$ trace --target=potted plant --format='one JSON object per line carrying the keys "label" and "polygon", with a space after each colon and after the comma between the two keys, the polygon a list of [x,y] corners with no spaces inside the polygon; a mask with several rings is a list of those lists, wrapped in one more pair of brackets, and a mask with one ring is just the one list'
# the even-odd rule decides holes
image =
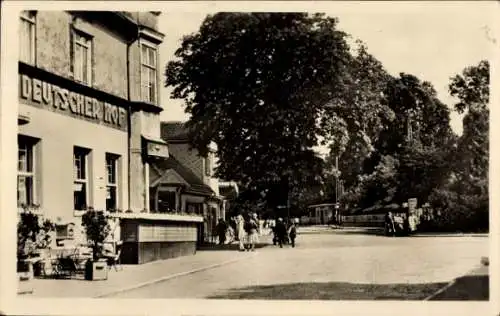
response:
{"label": "potted plant", "polygon": [[36,264],[33,268],[33,259],[39,255],[39,251],[46,248],[50,245],[51,239],[50,232],[55,231],[55,225],[50,220],[46,219],[45,220],[34,212],[39,206],[29,206],[23,205],[19,214],[17,228],[17,271],[21,279],[25,280],[29,280],[35,275],[40,275],[41,266]]}
{"label": "potted plant", "polygon": [[82,215],[82,224],[88,241],[92,249],[93,257],[87,261],[85,267],[85,280],[103,280],[107,279],[107,261],[103,257],[103,243],[108,236],[111,230],[108,220],[109,219],[104,211],[98,211],[90,208]]}

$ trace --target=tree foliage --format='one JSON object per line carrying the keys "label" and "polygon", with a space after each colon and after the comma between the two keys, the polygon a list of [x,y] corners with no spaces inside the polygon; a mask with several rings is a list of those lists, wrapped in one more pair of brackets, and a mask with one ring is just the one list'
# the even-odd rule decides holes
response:
{"label": "tree foliage", "polygon": [[380,129],[372,131],[373,150],[363,157],[356,155],[351,155],[350,159],[346,159],[348,163],[357,158],[362,158],[357,167],[358,180],[349,188],[350,193],[346,198],[352,201],[357,198],[357,204],[361,207],[369,207],[376,204],[401,203],[412,197],[416,197],[421,201],[426,201],[433,189],[446,181],[451,171],[448,161],[456,139],[450,127],[449,109],[437,97],[435,90],[429,82],[423,82],[413,75],[402,73],[397,77],[391,77],[386,81],[381,102],[391,111],[392,119],[386,121]]}
{"label": "tree foliage", "polygon": [[197,33],[184,37],[181,47],[174,53],[178,59],[169,63],[166,70],[167,86],[173,86],[172,97],[184,99],[187,112],[192,114],[188,124],[193,145],[203,154],[211,141],[217,143],[220,162],[216,172],[219,177],[240,181],[244,187],[256,187],[263,183],[279,181],[284,177],[300,178],[296,171],[316,169],[318,161],[311,148],[318,144],[318,136],[324,132],[317,125],[317,119],[337,87],[343,85],[343,75],[350,59],[348,46],[345,40],[346,34],[336,29],[337,20],[320,14],[310,15],[299,13],[219,13],[207,17]]}
{"label": "tree foliage", "polygon": [[[442,208],[467,192],[463,205],[483,200],[487,187],[488,128],[489,66],[485,61],[452,78],[449,92],[459,100],[454,109],[461,113],[465,112],[463,135],[458,138],[450,128],[450,109],[439,100],[432,85],[410,74],[389,75],[380,62],[368,52],[367,46],[358,41],[352,49],[347,42],[348,35],[338,30],[336,19],[320,14],[290,13],[217,13],[206,18],[197,32],[184,37],[173,61],[166,66],[166,85],[173,88],[171,96],[185,101],[185,111],[191,115],[188,125],[192,145],[204,156],[211,141],[218,145],[219,162],[215,176],[238,181],[243,192],[234,205],[254,210],[257,205],[282,205],[287,202],[297,210],[321,196],[333,199],[333,180],[340,174],[346,185],[347,193],[343,199],[350,204],[365,207],[380,204],[405,201],[416,196],[421,202],[442,200]],[[324,162],[312,149],[318,145],[329,145],[330,153]],[[335,159],[339,157],[339,170],[335,169]]]}
{"label": "tree foliage", "polygon": [[466,67],[462,73],[453,77],[449,86],[450,94],[459,100],[454,106],[456,111],[460,113],[465,113],[463,120],[463,133],[458,140],[453,159],[453,180],[441,188],[437,188],[432,193],[430,199],[431,204],[439,210],[442,226],[450,229],[475,230],[487,230],[489,225],[489,197],[488,193],[489,147],[489,65],[488,61],[481,61],[478,65]]}
{"label": "tree foliage", "polygon": [[457,97],[459,101],[454,106],[459,113],[463,113],[467,110],[478,111],[488,110],[489,96],[489,62],[485,60],[481,60],[477,65],[466,67],[461,74],[459,74],[453,77],[449,86],[450,95]]}
{"label": "tree foliage", "polygon": [[335,166],[335,157],[339,156],[339,169],[342,173],[342,177],[348,187],[357,181],[357,177],[363,170],[363,162],[374,150],[374,143],[378,140],[379,132],[394,120],[394,112],[384,101],[384,91],[391,78],[380,62],[369,53],[366,46],[358,41],[353,58],[350,65],[350,72],[346,80],[345,90],[341,91],[332,102],[325,115],[324,128],[330,131],[328,139],[331,143],[330,148],[330,154],[327,160],[327,165]]}
{"label": "tree foliage", "polygon": [[456,161],[458,162],[457,171],[460,180],[471,185],[488,177],[489,151],[489,110],[488,106],[489,100],[489,63],[486,61],[481,61],[478,65],[465,68],[462,74],[452,78],[449,88],[451,95],[457,97],[458,101],[455,105],[455,109],[460,113],[466,113],[463,119],[463,133],[458,142]]}
{"label": "tree foliage", "polygon": [[[169,63],[166,70],[167,86],[173,87],[172,98],[184,99],[187,113],[191,114],[188,125],[193,146],[204,154],[209,143],[213,140],[218,146],[219,163],[216,173],[218,177],[236,180],[246,189],[264,192],[269,186],[286,178],[290,180],[289,188],[294,201],[308,195],[296,189],[302,188],[324,176],[324,162],[316,156],[312,148],[321,143],[346,144],[350,149],[357,147],[365,154],[371,150],[371,139],[392,113],[380,101],[382,89],[389,76],[380,63],[367,52],[366,47],[359,43],[356,52],[352,54],[346,40],[347,35],[337,29],[337,20],[320,14],[286,13],[219,13],[207,17],[198,32],[185,37],[175,54],[177,59]],[[334,150],[339,153],[345,149],[338,145]]]}

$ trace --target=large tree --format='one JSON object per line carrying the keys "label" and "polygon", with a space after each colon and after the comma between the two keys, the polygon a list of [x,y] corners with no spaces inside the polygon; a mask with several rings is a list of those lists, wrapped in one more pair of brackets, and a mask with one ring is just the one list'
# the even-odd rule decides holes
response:
{"label": "large tree", "polygon": [[192,143],[203,155],[211,140],[218,145],[219,164],[216,171],[218,177],[239,181],[245,189],[266,191],[272,183],[287,183],[292,187],[309,182],[322,172],[323,163],[311,149],[332,134],[332,123],[335,119],[329,106],[334,99],[339,100],[352,81],[350,67],[352,59],[346,39],[346,34],[337,29],[337,20],[320,14],[290,13],[217,13],[206,18],[197,32],[183,38],[181,46],[175,53],[176,60],[169,62],[166,71],[166,85],[173,87],[172,97],[184,100],[187,113],[192,114],[188,123]]}
{"label": "large tree", "polygon": [[456,171],[460,180],[467,186],[486,185],[488,175],[489,153],[489,110],[488,106],[489,102],[489,63],[486,61],[482,61],[477,65],[465,68],[461,74],[453,77],[449,87],[451,95],[457,97],[458,101],[455,105],[455,110],[460,113],[465,113],[463,120],[463,133],[458,142],[457,155],[456,159],[457,165]]}
{"label": "large tree", "polygon": [[384,101],[384,91],[387,84],[392,78],[384,68],[382,64],[368,52],[367,48],[362,42],[357,41],[353,58],[350,65],[350,73],[346,80],[345,90],[340,91],[331,102],[331,106],[327,109],[324,122],[325,128],[330,131],[328,139],[331,143],[327,162],[328,166],[335,166],[337,157],[342,178],[348,187],[356,183],[358,175],[362,173],[364,160],[370,156],[373,150],[373,146],[378,139],[380,131],[387,127],[394,118],[394,112]]}
{"label": "large tree", "polygon": [[383,125],[373,142],[373,151],[363,160],[362,171],[355,186],[351,190],[347,198],[361,207],[368,207],[373,205],[394,202],[400,203],[411,197],[416,197],[421,201],[426,201],[433,189],[445,182],[449,175],[451,169],[448,163],[451,154],[455,139],[449,124],[450,120],[448,107],[438,100],[436,92],[430,83],[423,82],[413,75],[401,73],[398,77],[391,78],[386,81],[382,102],[392,111],[394,119]]}
{"label": "large tree", "polygon": [[488,179],[489,161],[489,62],[481,61],[476,65],[467,67],[459,74],[453,77],[449,86],[450,94],[459,100],[455,105],[455,110],[460,113],[465,113],[463,120],[463,133],[458,140],[455,156],[452,160],[454,168],[452,181],[443,187],[435,190],[431,197],[431,204],[441,212],[441,220],[445,226],[451,229],[484,230],[488,229],[489,211]]}

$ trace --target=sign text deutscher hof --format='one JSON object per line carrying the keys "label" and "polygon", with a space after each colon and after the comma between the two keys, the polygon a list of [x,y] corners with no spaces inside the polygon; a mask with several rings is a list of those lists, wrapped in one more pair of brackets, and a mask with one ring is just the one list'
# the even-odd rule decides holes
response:
{"label": "sign text deutscher hof", "polygon": [[33,78],[25,74],[20,74],[20,98],[31,104],[33,104],[51,109],[57,112],[61,112],[84,119],[93,121],[97,123],[102,123],[120,129],[126,129],[127,123],[127,113],[126,109],[99,100],[95,98],[83,95],[44,81],[39,79]]}

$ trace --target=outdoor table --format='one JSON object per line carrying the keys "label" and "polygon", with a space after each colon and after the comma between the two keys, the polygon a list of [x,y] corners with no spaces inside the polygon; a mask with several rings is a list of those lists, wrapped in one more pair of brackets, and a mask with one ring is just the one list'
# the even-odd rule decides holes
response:
{"label": "outdoor table", "polygon": [[92,258],[91,252],[85,252],[83,247],[75,246],[77,247],[67,247],[55,248],[51,249],[51,255],[49,260],[52,267],[52,275],[57,276],[71,276],[76,274],[84,270],[84,264],[87,260]]}

